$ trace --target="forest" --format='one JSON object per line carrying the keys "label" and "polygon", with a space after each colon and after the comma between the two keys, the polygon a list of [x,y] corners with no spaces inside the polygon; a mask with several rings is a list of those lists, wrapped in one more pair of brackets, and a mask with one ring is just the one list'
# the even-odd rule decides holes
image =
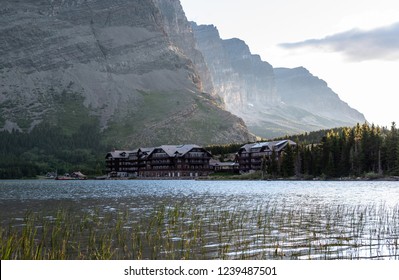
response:
{"label": "forest", "polygon": [[[329,130],[323,130],[297,135],[284,137],[277,139],[270,139],[270,141],[274,140],[289,139],[297,143],[296,147],[288,147],[283,157],[280,161],[276,161],[274,156],[264,159],[262,166],[262,171],[266,178],[285,178],[292,177],[309,179],[314,178],[320,178],[324,179],[333,178],[351,178],[355,177],[372,178],[377,178],[385,176],[395,176],[399,175],[399,132],[394,122],[390,129],[364,123],[364,125],[358,124],[354,127],[337,128]],[[224,154],[233,153],[238,150],[238,146],[234,144],[221,146],[212,146],[207,148],[214,154]]]}
{"label": "forest", "polygon": [[110,149],[102,143],[100,129],[97,123],[84,124],[80,126],[76,132],[71,134],[67,133],[60,128],[50,125],[47,123],[42,123],[29,133],[25,133],[14,131],[11,133],[4,131],[0,132],[0,179],[34,178],[38,175],[44,175],[48,172],[55,172],[59,174],[63,174],[69,172],[80,171],[85,174],[92,175],[102,175],[105,163],[104,162],[105,153]]}
{"label": "forest", "polygon": [[299,145],[293,150],[294,170],[295,174],[316,177],[330,177],[334,178],[345,177],[376,177],[386,175],[399,175],[399,137],[398,130],[393,122],[390,129],[364,123],[363,125],[358,124],[354,127],[337,129],[328,132],[321,138],[320,143],[308,143],[305,141],[298,141]]}
{"label": "forest", "polygon": [[[281,161],[276,161],[273,156],[264,159],[262,166],[262,172],[265,178],[287,178],[292,177],[309,179],[314,178],[346,178],[361,177],[376,178],[386,176],[399,176],[399,130],[393,122],[390,129],[365,123],[350,127],[325,130],[280,138],[283,139],[292,139],[298,146],[288,147]],[[105,154],[112,148],[104,144],[103,138],[97,123],[84,124],[74,133],[66,133],[62,129],[43,123],[29,133],[0,131],[0,179],[29,178],[34,178],[38,175],[44,175],[48,172],[56,172],[60,174],[67,172],[79,171],[91,176],[104,175],[105,159]],[[244,143],[238,144],[216,145],[205,147],[214,155],[225,155],[237,152]]]}

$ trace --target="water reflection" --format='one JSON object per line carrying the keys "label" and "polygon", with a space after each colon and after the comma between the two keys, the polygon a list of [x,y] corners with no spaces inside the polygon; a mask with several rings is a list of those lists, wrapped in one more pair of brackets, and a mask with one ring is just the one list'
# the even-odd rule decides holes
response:
{"label": "water reflection", "polygon": [[[129,250],[123,251],[114,236],[109,242],[114,248],[113,253],[102,255],[118,259],[133,258],[182,258],[203,259],[216,258],[239,259],[359,259],[363,258],[398,259],[399,219],[399,183],[392,182],[260,182],[155,181],[1,181],[0,186],[0,210],[3,226],[11,223],[16,227],[23,227],[23,219],[28,211],[41,215],[43,220],[56,223],[58,209],[66,209],[73,218],[69,221],[78,224],[83,220],[99,219],[102,230],[97,229],[103,236],[107,230],[120,227],[118,234],[129,236],[122,247],[128,246]],[[85,240],[85,230],[74,228],[74,232],[81,230],[80,240]],[[126,218],[119,220],[120,213],[126,213]]]}
{"label": "water reflection", "polygon": [[163,197],[173,197],[177,199],[190,199],[194,200],[199,197],[207,197],[220,199],[229,198],[240,203],[242,198],[257,201],[272,197],[288,203],[330,203],[351,204],[356,205],[382,202],[392,205],[398,203],[399,191],[399,183],[395,182],[296,182],[278,181],[274,182],[266,181],[246,182],[234,181],[229,182],[189,181],[68,181],[38,180],[28,181],[0,181],[0,201],[15,200],[56,200],[69,199],[73,200],[92,199],[114,199],[127,198],[136,199],[140,197],[159,199]]}

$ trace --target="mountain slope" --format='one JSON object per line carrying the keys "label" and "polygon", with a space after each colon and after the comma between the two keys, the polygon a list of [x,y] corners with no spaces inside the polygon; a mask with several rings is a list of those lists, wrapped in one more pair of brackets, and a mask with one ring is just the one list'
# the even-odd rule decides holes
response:
{"label": "mountain slope", "polygon": [[211,74],[213,84],[216,92],[224,101],[228,110],[239,115],[243,112],[250,110],[251,104],[258,103],[263,103],[274,104],[279,101],[275,93],[275,86],[273,72],[273,67],[269,64],[260,60],[259,56],[251,54],[247,45],[239,39],[221,40],[218,31],[214,26],[198,25],[192,23],[193,32],[197,42],[197,47],[202,53]]}
{"label": "mountain slope", "polygon": [[276,79],[276,83],[277,91],[282,100],[285,104],[303,109],[336,122],[342,122],[342,126],[350,126],[359,122],[365,122],[364,116],[356,110],[352,109],[347,103],[343,102],[335,92],[330,88],[328,86],[326,82],[314,76],[306,69],[302,67],[292,69],[284,68],[275,68],[274,71]]}
{"label": "mountain slope", "polygon": [[[153,1],[149,0],[87,0],[39,1],[23,0],[17,1],[2,1],[0,24],[0,130],[30,131],[43,122],[64,128],[65,133],[72,133],[78,126],[93,118],[98,119],[104,136],[109,142],[119,146],[173,144],[186,142],[202,144],[232,142],[243,142],[253,139],[242,120],[218,107],[218,100],[212,96],[212,87],[210,83],[204,86],[202,80],[206,81],[207,69],[201,54],[193,47],[195,43],[190,27],[178,0]],[[202,94],[205,89],[211,94]]]}
{"label": "mountain slope", "polygon": [[216,27],[212,25],[199,25],[192,23],[193,32],[197,42],[197,47],[201,51],[210,71],[215,90],[226,104],[226,108],[243,119],[252,133],[266,138],[270,138],[328,128],[353,125],[365,122],[364,115],[351,108],[344,102],[328,87],[326,82],[315,77],[304,68],[289,69],[275,68],[256,55],[252,54],[244,41],[237,39],[222,40]]}

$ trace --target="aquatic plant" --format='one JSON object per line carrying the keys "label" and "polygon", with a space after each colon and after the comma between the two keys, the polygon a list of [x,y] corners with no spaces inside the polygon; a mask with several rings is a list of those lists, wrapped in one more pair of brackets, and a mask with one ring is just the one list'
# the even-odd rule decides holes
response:
{"label": "aquatic plant", "polygon": [[344,205],[287,205],[271,200],[254,209],[236,208],[217,206],[207,208],[180,203],[172,205],[160,205],[142,212],[133,212],[123,208],[111,212],[98,209],[84,210],[60,209],[53,213],[26,213],[25,217],[3,222],[0,228],[0,256],[1,260],[12,259],[54,259],[58,260],[69,259],[218,259],[399,259],[399,206],[389,207],[385,205],[348,206]]}

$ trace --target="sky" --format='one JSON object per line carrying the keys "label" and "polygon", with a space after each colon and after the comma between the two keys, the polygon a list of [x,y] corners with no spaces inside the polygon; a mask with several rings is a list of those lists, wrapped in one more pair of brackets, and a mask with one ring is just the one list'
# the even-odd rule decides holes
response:
{"label": "sky", "polygon": [[218,29],[222,39],[240,38],[248,44],[253,54],[259,54],[263,60],[269,62],[275,67],[284,67],[293,68],[301,66],[306,68],[314,75],[326,81],[331,89],[338,94],[341,99],[365,115],[368,122],[389,127],[394,120],[399,125],[399,0],[366,0],[360,1],[344,0],[180,0],[188,19],[199,24],[214,24]]}

